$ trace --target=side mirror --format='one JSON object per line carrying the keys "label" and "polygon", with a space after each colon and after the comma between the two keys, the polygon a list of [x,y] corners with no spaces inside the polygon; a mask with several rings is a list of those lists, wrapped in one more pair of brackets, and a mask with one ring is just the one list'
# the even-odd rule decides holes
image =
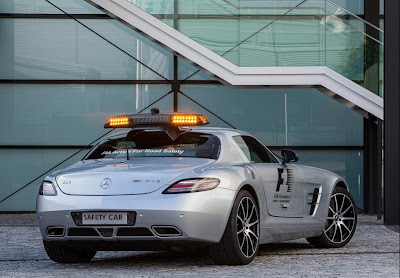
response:
{"label": "side mirror", "polygon": [[295,162],[298,161],[298,157],[297,153],[291,150],[287,149],[283,149],[281,152],[284,164],[289,163]]}

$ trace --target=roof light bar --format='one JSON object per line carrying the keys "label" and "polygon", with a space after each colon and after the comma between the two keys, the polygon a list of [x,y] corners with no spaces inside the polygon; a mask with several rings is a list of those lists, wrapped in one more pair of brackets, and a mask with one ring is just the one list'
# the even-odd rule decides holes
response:
{"label": "roof light bar", "polygon": [[125,115],[113,117],[111,118],[105,123],[104,128],[132,128],[136,126],[141,126],[145,125],[150,126],[160,125],[179,126],[200,126],[205,125],[209,123],[208,119],[204,115],[196,114],[172,113],[174,114],[157,114]]}

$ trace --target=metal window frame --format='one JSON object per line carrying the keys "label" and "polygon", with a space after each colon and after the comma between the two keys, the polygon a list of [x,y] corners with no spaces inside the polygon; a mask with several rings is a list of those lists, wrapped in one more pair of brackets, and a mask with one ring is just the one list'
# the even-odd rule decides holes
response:
{"label": "metal window frame", "polygon": [[[171,85],[172,82],[176,82],[180,84],[184,82],[185,85],[212,84],[222,85],[221,81],[215,80],[77,80],[62,80],[42,79],[38,80],[32,79],[0,79],[0,84],[10,84],[8,83],[15,84],[69,84],[78,85],[101,84],[108,85],[106,84],[115,85],[127,85],[144,84],[155,85],[160,84]],[[174,68],[177,68],[177,65],[174,65]]]}

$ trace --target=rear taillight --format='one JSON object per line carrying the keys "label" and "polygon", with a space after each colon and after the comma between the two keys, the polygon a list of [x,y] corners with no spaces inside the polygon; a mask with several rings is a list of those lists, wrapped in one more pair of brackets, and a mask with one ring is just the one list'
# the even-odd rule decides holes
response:
{"label": "rear taillight", "polygon": [[39,195],[48,196],[56,196],[57,194],[57,192],[53,183],[48,181],[43,181],[39,189]]}
{"label": "rear taillight", "polygon": [[182,180],[172,185],[165,190],[164,190],[163,194],[189,193],[194,192],[198,192],[202,191],[211,190],[215,188],[219,185],[220,181],[219,179],[213,178],[200,178],[198,179],[190,179]]}

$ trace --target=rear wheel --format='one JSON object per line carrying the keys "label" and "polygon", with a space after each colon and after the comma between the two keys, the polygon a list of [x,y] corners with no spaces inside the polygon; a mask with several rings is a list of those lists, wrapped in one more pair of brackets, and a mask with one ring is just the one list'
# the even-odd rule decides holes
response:
{"label": "rear wheel", "polygon": [[210,246],[210,251],[211,257],[216,264],[239,265],[249,264],[254,258],[258,250],[259,242],[259,210],[256,202],[253,197],[248,191],[242,190],[239,193],[234,203],[228,222],[227,226],[220,242],[217,244]]}
{"label": "rear wheel", "polygon": [[71,247],[65,245],[61,245],[54,242],[43,241],[45,250],[50,259],[56,262],[61,263],[83,263],[91,261],[95,255],[97,251],[84,250]]}
{"label": "rear wheel", "polygon": [[308,242],[319,248],[334,248],[341,247],[347,244],[353,236],[356,228],[357,218],[356,208],[354,199],[348,191],[342,188],[336,188],[333,193],[330,200],[328,215],[323,233],[320,237],[307,238]]}

